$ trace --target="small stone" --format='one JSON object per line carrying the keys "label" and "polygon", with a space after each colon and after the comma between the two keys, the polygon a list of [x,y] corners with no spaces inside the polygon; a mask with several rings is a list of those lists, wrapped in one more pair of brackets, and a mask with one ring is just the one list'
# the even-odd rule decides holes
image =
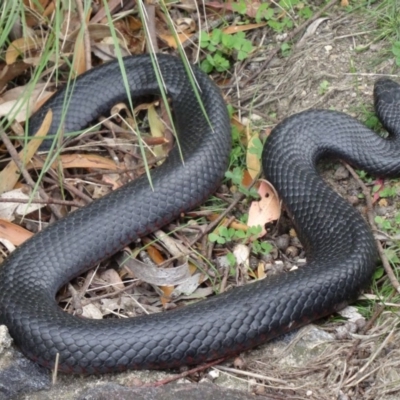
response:
{"label": "small stone", "polygon": [[334,174],[334,179],[338,181],[339,180],[341,180],[348,179],[349,175],[349,171],[343,166],[339,166],[336,170]]}
{"label": "small stone", "polygon": [[285,252],[285,254],[288,256],[293,258],[298,256],[299,252],[299,249],[297,247],[293,246],[288,246]]}
{"label": "small stone", "polygon": [[353,195],[348,197],[348,200],[351,205],[355,206],[359,204],[359,200],[358,196]]}
{"label": "small stone", "polygon": [[286,234],[279,236],[275,241],[277,248],[283,251],[284,251],[288,248],[290,241],[290,236]]}

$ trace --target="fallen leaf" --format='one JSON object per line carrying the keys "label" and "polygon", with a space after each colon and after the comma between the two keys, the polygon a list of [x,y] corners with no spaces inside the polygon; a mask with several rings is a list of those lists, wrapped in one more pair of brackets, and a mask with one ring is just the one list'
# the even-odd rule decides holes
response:
{"label": "fallen leaf", "polygon": [[30,64],[26,63],[22,61],[18,61],[10,65],[2,64],[0,68],[0,92],[2,92],[5,87],[5,86],[8,82],[21,75],[24,71],[30,67]]}
{"label": "fallen leaf", "polygon": [[[99,169],[113,170],[113,171],[121,169],[113,160],[100,156],[96,154],[82,154],[77,153],[73,154],[66,154],[60,155],[57,159],[51,166],[53,168],[57,168],[60,164],[63,169],[74,168]],[[36,168],[34,169],[41,169],[45,163],[45,157],[40,157],[42,158],[37,158],[29,163],[27,166],[28,169]]]}
{"label": "fallen leaf", "polygon": [[103,313],[93,304],[88,304],[82,307],[82,317],[88,318],[91,319],[102,319],[103,317]]}
{"label": "fallen leaf", "polygon": [[234,248],[233,253],[236,259],[237,264],[240,265],[248,265],[249,261],[250,254],[250,250],[249,247],[243,244],[237,244]]}
{"label": "fallen leaf", "polygon": [[[21,216],[24,216],[45,206],[44,204],[33,203],[29,204],[29,200],[32,200],[32,195],[28,195],[25,188],[20,187],[16,189],[9,191],[0,195],[0,199],[19,199],[28,201],[26,203],[4,202],[0,202],[0,219],[10,221],[14,221],[14,215],[17,214]],[[33,197],[34,200],[41,199],[37,192]]]}
{"label": "fallen leaf", "polygon": [[249,138],[246,155],[246,160],[247,170],[252,179],[256,178],[259,173],[261,170],[261,163],[259,158],[255,150],[260,144],[260,141],[258,133],[255,133]]}
{"label": "fallen leaf", "polygon": [[109,269],[106,270],[100,274],[100,278],[108,284],[112,289],[117,290],[121,290],[125,287],[118,273],[115,269]]}
{"label": "fallen leaf", "polygon": [[[148,109],[148,117],[151,136],[156,138],[160,138],[164,137],[165,126],[162,122],[157,113],[153,104]],[[156,157],[162,157],[166,156],[166,152],[161,144],[153,147],[152,151]]]}
{"label": "fallen leaf", "polygon": [[34,235],[34,234],[18,225],[12,223],[8,221],[0,219],[0,238],[6,239],[17,247]]}
{"label": "fallen leaf", "polygon": [[260,225],[262,227],[262,231],[258,237],[262,237],[266,234],[265,225],[270,222],[276,220],[280,217],[280,202],[277,194],[274,188],[265,180],[260,180],[260,185],[258,191],[261,197],[261,200],[257,202],[255,200],[251,205],[249,211],[249,216],[247,225],[251,227]]}
{"label": "fallen leaf", "polygon": [[262,279],[266,277],[265,268],[265,266],[263,262],[259,262],[257,268],[257,275],[258,279]]}
{"label": "fallen leaf", "polygon": [[18,56],[23,56],[27,52],[32,50],[41,49],[46,40],[41,38],[27,37],[22,37],[11,42],[6,51],[5,59],[7,64],[10,65],[17,61]]}
{"label": "fallen leaf", "polygon": [[170,297],[175,298],[182,295],[187,296],[189,296],[194,293],[202,282],[203,281],[202,276],[200,273],[196,273],[186,280],[180,284],[176,286],[170,295]]}
{"label": "fallen leaf", "polygon": [[37,84],[33,90],[29,94],[29,98],[28,102],[24,97],[29,89],[28,85],[21,86],[11,89],[2,95],[0,100],[0,117],[4,117],[21,122],[25,122],[36,109],[36,104],[39,100],[54,94],[47,91],[42,91],[46,84]]}
{"label": "fallen leaf", "polygon": [[149,244],[150,242],[151,244],[151,240],[146,238],[143,238],[143,243],[148,246],[147,247],[146,250],[148,254],[151,259],[155,264],[160,265],[165,262],[165,259],[162,254],[156,247]]}
{"label": "fallen leaf", "polygon": [[170,48],[177,49],[180,44],[182,44],[188,40],[192,35],[193,37],[193,33],[179,33],[176,35],[179,42],[178,44],[174,35],[170,34],[159,34],[160,39],[162,39]]}
{"label": "fallen leaf", "polygon": [[228,34],[233,34],[238,32],[247,31],[259,28],[267,25],[267,23],[259,23],[255,24],[251,24],[230,26],[223,30],[223,33]]}
{"label": "fallen leaf", "polygon": [[163,295],[160,296],[161,304],[162,302],[163,307],[168,303],[170,302],[171,297],[174,290],[174,286],[161,286],[160,289],[162,291]]}
{"label": "fallen leaf", "polygon": [[173,268],[162,268],[144,263],[134,258],[128,258],[124,264],[133,274],[137,278],[145,282],[158,286],[174,286],[183,282],[191,277],[187,261],[183,264]]}
{"label": "fallen leaf", "polygon": [[304,45],[306,41],[309,37],[313,36],[320,25],[321,24],[327,20],[331,19],[326,17],[321,17],[312,22],[307,28],[304,34],[301,38],[296,45],[296,47],[300,47]]}

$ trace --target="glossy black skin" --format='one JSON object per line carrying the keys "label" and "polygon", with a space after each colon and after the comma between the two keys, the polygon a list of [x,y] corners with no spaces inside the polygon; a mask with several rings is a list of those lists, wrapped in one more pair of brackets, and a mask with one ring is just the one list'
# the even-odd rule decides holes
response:
{"label": "glossy black skin", "polygon": [[[94,373],[136,369],[171,368],[198,363],[236,354],[289,330],[331,313],[357,298],[358,294],[369,283],[375,267],[376,250],[372,234],[361,216],[339,196],[324,184],[315,169],[316,160],[327,154],[343,158],[372,173],[380,175],[397,175],[400,171],[397,140],[385,140],[345,114],[328,111],[309,111],[290,117],[275,128],[268,140],[263,153],[263,167],[265,175],[275,186],[292,216],[299,234],[308,252],[308,264],[295,271],[259,281],[178,310],[129,319],[111,320],[86,320],[64,313],[53,300],[59,287],[136,239],[151,232],[200,204],[218,187],[227,167],[231,141],[230,124],[225,105],[217,87],[203,74],[194,68],[211,127],[198,104],[181,62],[174,57],[157,55],[168,94],[172,98],[184,165],[176,147],[165,163],[152,173],[153,190],[144,176],[56,222],[19,247],[5,262],[0,271],[0,323],[7,325],[18,347],[29,357],[49,368],[53,367],[57,352],[60,356],[59,370],[74,373]],[[87,72],[77,80],[65,120],[65,132],[80,130],[117,102],[125,99],[125,88],[116,61]],[[125,66],[133,98],[159,92],[149,56],[126,57]],[[399,87],[390,81],[381,81],[375,90],[382,98],[376,101],[377,110],[387,122],[399,126],[391,91],[399,105]],[[65,91],[60,91],[29,121],[32,134],[38,127],[50,107],[54,115],[51,133],[57,133]]]}

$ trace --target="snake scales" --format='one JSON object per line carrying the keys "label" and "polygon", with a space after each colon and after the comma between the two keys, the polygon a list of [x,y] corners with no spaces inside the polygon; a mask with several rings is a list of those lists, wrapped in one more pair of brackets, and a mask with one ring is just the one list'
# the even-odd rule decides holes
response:
{"label": "snake scales", "polygon": [[[285,120],[274,129],[267,141],[262,156],[264,174],[274,184],[293,219],[307,252],[308,264],[298,270],[253,283],[178,310],[124,320],[87,320],[64,313],[53,300],[60,286],[136,239],[166,224],[204,201],[218,186],[226,170],[230,148],[230,123],[224,102],[217,87],[195,67],[194,72],[210,123],[205,119],[181,62],[172,56],[157,55],[158,61],[168,94],[173,103],[176,127],[184,160],[182,164],[178,149],[173,149],[165,163],[152,173],[153,192],[146,177],[140,178],[54,223],[18,248],[3,264],[0,271],[0,322],[7,326],[18,347],[29,357],[47,367],[53,367],[57,352],[60,357],[59,369],[64,372],[89,373],[116,371],[132,368],[172,368],[187,364],[194,364],[236,354],[289,330],[331,313],[357,298],[360,292],[370,281],[376,263],[376,250],[373,237],[362,217],[339,196],[324,184],[316,171],[315,164],[320,158],[328,155],[341,158],[375,175],[398,175],[400,166],[399,148],[400,88],[390,80],[378,81],[375,88],[375,109],[391,135],[389,139],[383,139],[352,118],[339,112],[316,110],[300,113]],[[59,91],[30,119],[30,132],[37,130],[47,110],[53,109],[52,135],[63,121],[66,132],[80,130],[110,109],[111,105],[126,99],[125,88],[117,62],[111,62],[86,73],[76,80],[64,120],[62,112],[66,89]],[[137,56],[123,59],[133,99],[160,92],[149,56]]]}

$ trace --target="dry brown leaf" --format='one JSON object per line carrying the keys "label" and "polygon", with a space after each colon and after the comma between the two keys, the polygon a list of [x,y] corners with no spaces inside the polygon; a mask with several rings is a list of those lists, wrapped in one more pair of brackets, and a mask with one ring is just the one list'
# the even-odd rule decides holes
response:
{"label": "dry brown leaf", "polygon": [[4,87],[8,82],[21,75],[24,71],[30,67],[30,65],[29,64],[22,61],[17,61],[11,65],[3,64],[1,64],[0,69],[0,92],[2,92]]}
{"label": "dry brown leaf", "polygon": [[108,284],[115,290],[121,290],[125,287],[118,273],[115,269],[108,269],[106,270],[100,274],[100,278]]}
{"label": "dry brown leaf", "polygon": [[[160,119],[158,114],[153,104],[148,109],[148,117],[151,136],[156,138],[160,138],[164,137],[165,126]],[[163,145],[158,145],[153,147],[152,151],[156,157],[162,157],[166,156],[166,152]]]}
{"label": "dry brown leaf", "polygon": [[[44,204],[34,203],[28,203],[32,200],[39,200],[40,198],[39,194],[36,192],[34,196],[30,193],[32,192],[29,186],[21,184],[20,183],[19,187],[7,192],[3,193],[0,197],[3,200],[9,200],[0,202],[0,219],[10,221],[14,221],[15,215],[24,216],[45,206]],[[15,199],[25,200],[27,203],[13,202],[10,200]]]}
{"label": "dry brown leaf", "polygon": [[37,84],[34,90],[30,93],[29,100],[26,102],[24,98],[29,85],[22,86],[18,86],[6,92],[1,96],[0,107],[0,116],[3,117],[10,118],[19,122],[24,122],[30,115],[28,115],[27,110],[29,110],[31,114],[36,110],[39,97],[41,99],[50,97],[52,94],[51,92],[43,91],[45,84]]}
{"label": "dry brown leaf", "polygon": [[223,30],[223,33],[228,34],[233,34],[238,32],[247,31],[259,28],[267,25],[265,24],[267,23],[260,23],[256,24],[250,24],[235,26],[230,26]]}
{"label": "dry brown leaf", "polygon": [[174,286],[161,286],[160,289],[162,291],[163,295],[160,296],[160,300],[163,306],[164,306],[168,303],[169,303],[171,296],[174,290]]}
{"label": "dry brown leaf", "polygon": [[249,138],[248,143],[246,155],[246,160],[247,170],[253,180],[257,176],[261,170],[261,164],[260,160],[257,155],[251,150],[256,147],[256,142],[259,142],[259,135],[260,134],[256,133]]}
{"label": "dry brown leaf", "polygon": [[[21,173],[18,167],[12,159],[7,165],[0,173],[0,194],[7,192],[13,189],[19,178]],[[26,147],[21,150],[18,155],[20,160],[24,165],[28,164],[33,156],[36,152],[44,138],[36,140],[30,140]],[[52,118],[52,112],[53,111],[49,110],[44,119],[42,124],[40,128],[34,137],[45,137],[47,134],[51,124]]]}
{"label": "dry brown leaf", "polygon": [[17,61],[19,56],[24,56],[25,52],[32,50],[40,49],[44,43],[44,39],[38,38],[27,37],[23,37],[15,40],[10,44],[6,51],[5,59],[7,64],[10,65]]}
{"label": "dry brown leaf", "polygon": [[[121,177],[114,174],[112,176],[109,174],[106,175],[103,175],[102,180],[103,181],[108,184],[112,185],[112,190],[115,190],[122,186],[122,185],[119,178]],[[101,197],[105,194],[109,192],[109,188],[105,187],[104,186],[102,190],[101,187],[98,187],[99,189],[98,193],[100,194],[101,192],[105,193],[99,197]],[[94,195],[93,198],[95,198]]]}
{"label": "dry brown leaf", "polygon": [[274,188],[265,180],[260,180],[260,185],[258,191],[261,197],[261,200],[257,202],[255,200],[251,205],[249,211],[249,216],[247,225],[250,227],[259,225],[262,227],[262,231],[258,237],[262,237],[266,234],[265,225],[270,222],[276,220],[280,217],[280,202],[277,194]]}
{"label": "dry brown leaf", "polygon": [[[74,45],[73,69],[73,70],[77,76],[85,72],[86,72],[87,66],[85,42],[84,38],[84,34],[80,32]],[[86,16],[86,27],[89,21],[89,17],[91,14],[91,9],[90,7]],[[89,29],[87,29],[87,33],[90,35]]]}
{"label": "dry brown leaf", "polygon": [[50,15],[53,11],[55,7],[55,2],[48,0],[37,0],[33,1],[29,0],[23,0],[24,4],[26,8],[31,10],[34,12],[26,12],[25,14],[26,22],[27,26],[31,27],[38,24],[39,19],[38,15],[42,15],[44,17]]}
{"label": "dry brown leaf", "polygon": [[177,49],[179,44],[182,44],[192,36],[193,36],[193,33],[178,33],[177,36],[179,43],[177,43],[174,35],[170,34],[160,34],[158,35],[170,48]]}
{"label": "dry brown leaf", "polygon": [[245,187],[248,189],[253,181],[253,179],[248,170],[244,170],[241,184]]}
{"label": "dry brown leaf", "polygon": [[34,235],[33,233],[17,225],[5,220],[0,219],[0,237],[9,241],[16,246],[20,245]]}
{"label": "dry brown leaf", "polygon": [[[57,160],[52,164],[51,168],[57,168],[60,164],[63,169],[74,168],[99,169],[113,170],[113,171],[121,169],[115,163],[115,162],[110,159],[100,156],[96,154],[82,154],[76,153],[74,154],[64,154],[59,156]],[[33,168],[38,169],[42,169],[46,158],[42,157],[43,158],[37,158],[29,163],[27,166],[28,170]]]}
{"label": "dry brown leaf", "polygon": [[178,18],[176,21],[176,29],[178,33],[182,33],[195,32],[196,28],[196,24],[194,20],[192,18],[184,17],[182,18]]}
{"label": "dry brown leaf", "polygon": [[259,262],[257,268],[257,275],[258,279],[262,279],[265,278],[266,274],[265,271],[265,267],[263,262]]}
{"label": "dry brown leaf", "polygon": [[151,243],[150,239],[143,240],[143,242],[146,245],[148,245],[147,247],[146,250],[150,258],[155,264],[160,265],[165,262],[165,259],[161,252],[155,247],[147,244]]}

